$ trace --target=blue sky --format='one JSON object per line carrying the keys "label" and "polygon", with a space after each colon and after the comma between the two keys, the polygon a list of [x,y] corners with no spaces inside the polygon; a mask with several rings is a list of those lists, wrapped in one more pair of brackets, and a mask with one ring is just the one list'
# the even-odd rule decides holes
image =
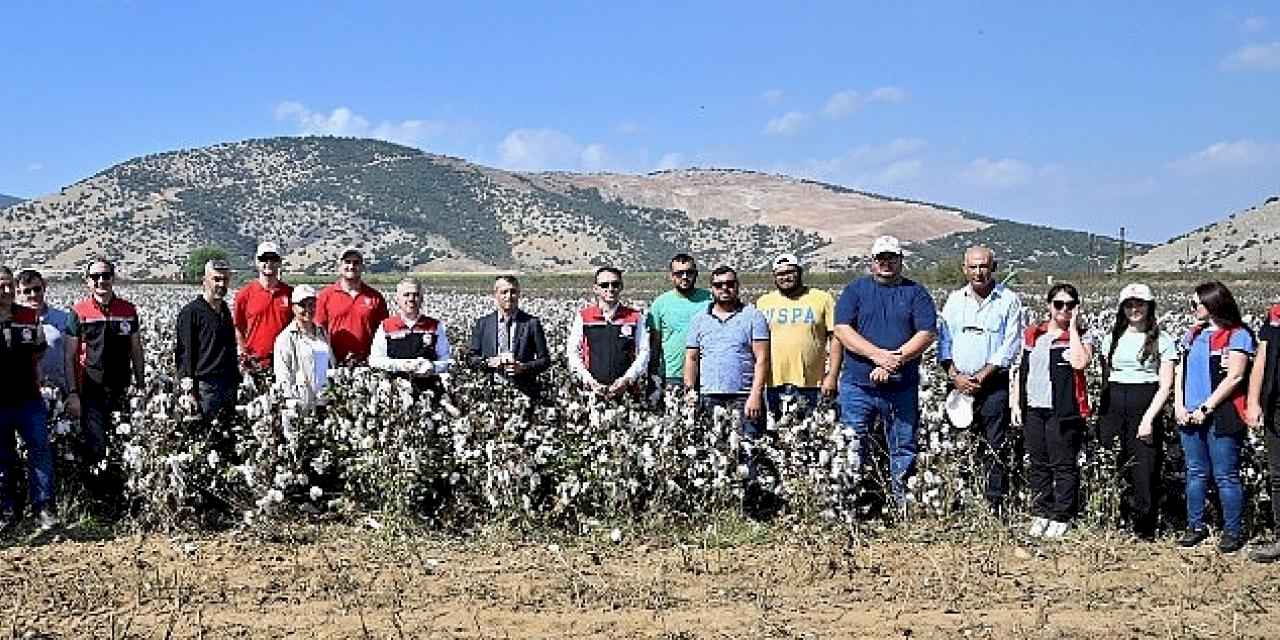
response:
{"label": "blue sky", "polygon": [[1275,2],[1025,3],[1021,2],[655,3],[365,3],[103,2],[5,4],[0,59],[0,192],[35,197],[137,155],[254,137],[319,133],[379,137],[503,168],[641,172],[684,166],[739,167],[804,176],[894,195],[945,203],[1000,217],[1114,234],[1123,223],[1133,239],[1156,242],[1280,194],[1280,9]]}

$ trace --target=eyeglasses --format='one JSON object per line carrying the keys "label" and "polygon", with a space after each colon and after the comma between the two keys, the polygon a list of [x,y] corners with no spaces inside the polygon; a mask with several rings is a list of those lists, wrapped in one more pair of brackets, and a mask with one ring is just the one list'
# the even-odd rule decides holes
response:
{"label": "eyeglasses", "polygon": [[114,273],[110,272],[101,272],[97,273],[90,273],[86,276],[90,279],[95,281],[102,280],[110,280],[114,278]]}
{"label": "eyeglasses", "polygon": [[716,289],[729,288],[736,288],[738,285],[738,281],[734,280],[727,280],[723,281],[714,281],[711,283],[711,287]]}
{"label": "eyeglasses", "polygon": [[1064,301],[1064,300],[1052,300],[1052,305],[1055,310],[1074,310],[1078,305],[1078,301],[1074,300]]}
{"label": "eyeglasses", "polygon": [[45,290],[43,286],[36,286],[34,287],[25,287],[20,289],[20,292],[25,295],[36,295],[41,293]]}
{"label": "eyeglasses", "polygon": [[608,281],[604,282],[597,282],[595,286],[605,289],[612,289],[621,290],[623,286],[621,281]]}
{"label": "eyeglasses", "polygon": [[671,271],[671,275],[675,277],[688,278],[693,278],[697,276],[699,270],[693,269],[686,269],[684,270]]}

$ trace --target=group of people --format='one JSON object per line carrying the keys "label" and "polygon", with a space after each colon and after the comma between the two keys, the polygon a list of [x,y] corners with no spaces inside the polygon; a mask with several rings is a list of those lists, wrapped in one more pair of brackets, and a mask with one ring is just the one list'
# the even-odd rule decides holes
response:
{"label": "group of people", "polygon": [[[594,300],[573,316],[564,355],[574,381],[603,397],[669,395],[709,412],[721,407],[741,415],[742,436],[749,441],[765,432],[767,415],[803,414],[831,400],[863,466],[880,444],[888,461],[888,493],[900,516],[910,509],[907,486],[916,461],[921,357],[933,344],[949,390],[946,415],[955,426],[972,431],[979,444],[984,495],[995,514],[1005,514],[1014,428],[1022,429],[1033,512],[1030,536],[1060,539],[1079,510],[1079,457],[1091,413],[1085,375],[1094,356],[1101,357],[1104,392],[1098,411],[1101,442],[1118,453],[1117,468],[1129,485],[1124,507],[1138,537],[1156,535],[1166,406],[1171,395],[1186,462],[1187,529],[1178,544],[1195,547],[1209,536],[1205,515],[1210,482],[1216,486],[1223,522],[1218,548],[1229,553],[1243,546],[1240,452],[1247,428],[1264,428],[1274,497],[1280,498],[1280,386],[1276,382],[1280,349],[1267,346],[1280,337],[1280,304],[1256,337],[1226,287],[1211,281],[1195,289],[1196,323],[1177,341],[1158,326],[1154,295],[1143,283],[1124,287],[1112,325],[1100,341],[1082,324],[1079,292],[1069,283],[1052,284],[1045,298],[1047,320],[1029,324],[1020,296],[995,279],[997,260],[991,249],[974,245],[962,256],[966,285],[948,295],[940,313],[928,289],[903,275],[903,250],[897,238],[882,235],[871,246],[868,274],[850,282],[837,298],[804,284],[804,266],[795,254],[780,255],[772,263],[775,288],[751,304],[743,300],[737,271],[724,265],[711,271],[709,289],[698,288],[698,264],[689,254],[676,254],[669,262],[672,289],[656,297],[646,310],[622,303],[623,271],[603,266],[593,273]],[[424,313],[420,284],[409,277],[396,284],[394,316],[382,294],[363,280],[363,253],[351,246],[339,254],[338,281],[320,290],[281,281],[282,254],[276,244],[264,241],[255,251],[257,274],[227,304],[232,269],[223,259],[205,263],[201,294],[178,312],[175,363],[183,404],[209,420],[227,418],[244,375],[272,384],[303,412],[322,406],[331,369],[364,364],[408,379],[454,412],[444,380],[455,361],[444,323]],[[83,432],[81,458],[88,467],[104,467],[111,413],[122,409],[129,385],[146,386],[138,309],[114,293],[115,264],[97,258],[83,272],[87,295],[64,312],[44,304],[45,281],[38,272],[0,270],[0,384],[17,391],[0,399],[0,526],[15,523],[21,511],[13,491],[18,436],[28,449],[30,504],[43,528],[57,524],[43,387],[56,389]],[[495,310],[475,321],[463,362],[539,401],[552,357],[540,319],[520,309],[520,284],[515,276],[498,276],[493,287]],[[1280,560],[1279,542],[1254,548],[1257,560]],[[107,499],[107,479],[88,492]],[[1280,499],[1271,500],[1280,524]]]}

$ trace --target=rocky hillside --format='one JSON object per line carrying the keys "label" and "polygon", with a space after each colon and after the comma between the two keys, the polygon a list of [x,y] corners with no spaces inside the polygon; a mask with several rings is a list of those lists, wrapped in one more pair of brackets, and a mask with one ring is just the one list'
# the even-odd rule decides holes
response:
{"label": "rocky hillside", "polygon": [[0,208],[8,207],[18,203],[23,199],[3,194],[0,194]]}
{"label": "rocky hillside", "polygon": [[[288,271],[328,272],[341,245],[363,246],[374,270],[585,270],[607,262],[629,269],[662,269],[671,254],[689,250],[705,264],[726,263],[749,269],[763,268],[780,251],[796,252],[819,268],[842,269],[854,266],[877,234],[893,233],[908,242],[919,266],[938,259],[955,260],[955,249],[979,238],[996,246],[1009,264],[1033,264],[1048,270],[1083,270],[1088,234],[1021,225],[932,204],[895,199],[815,182],[737,170],[685,170],[639,176],[511,173],[380,141],[324,137],[251,140],[142,157],[119,164],[53,194],[0,209],[0,230],[16,264],[36,264],[50,271],[73,269],[89,257],[103,252],[120,260],[131,276],[173,276],[191,249],[208,243],[223,246],[247,263],[258,239],[273,238],[285,247]],[[1102,242],[1097,252],[1105,257],[1112,245]]]}
{"label": "rocky hillside", "polygon": [[1272,196],[1262,204],[1186,233],[1152,249],[1131,261],[1131,268],[1144,271],[1221,271],[1234,272],[1268,270],[1280,270],[1280,196]]}

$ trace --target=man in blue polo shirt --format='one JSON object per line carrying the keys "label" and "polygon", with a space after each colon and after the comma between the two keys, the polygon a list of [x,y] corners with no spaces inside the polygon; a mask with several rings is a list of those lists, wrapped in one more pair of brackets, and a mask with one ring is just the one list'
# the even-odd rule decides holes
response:
{"label": "man in blue polo shirt", "polygon": [[892,492],[901,516],[906,514],[905,486],[915,462],[918,413],[919,359],[935,337],[937,312],[935,304],[927,289],[902,275],[903,256],[899,241],[891,236],[882,236],[873,243],[869,275],[856,279],[844,288],[837,303],[834,333],[846,350],[839,394],[841,420],[852,434],[863,463],[869,462],[870,427],[878,418],[883,427],[888,452]]}
{"label": "man in blue polo shirt", "polygon": [[752,437],[762,431],[764,411],[764,387],[768,379],[769,365],[769,331],[766,319],[755,307],[740,300],[737,274],[731,267],[721,266],[713,270],[711,283],[714,302],[692,318],[688,331],[686,355],[683,374],[685,387],[690,390],[689,398],[698,398],[702,410],[710,410],[717,406],[726,406],[743,412],[743,434]]}

